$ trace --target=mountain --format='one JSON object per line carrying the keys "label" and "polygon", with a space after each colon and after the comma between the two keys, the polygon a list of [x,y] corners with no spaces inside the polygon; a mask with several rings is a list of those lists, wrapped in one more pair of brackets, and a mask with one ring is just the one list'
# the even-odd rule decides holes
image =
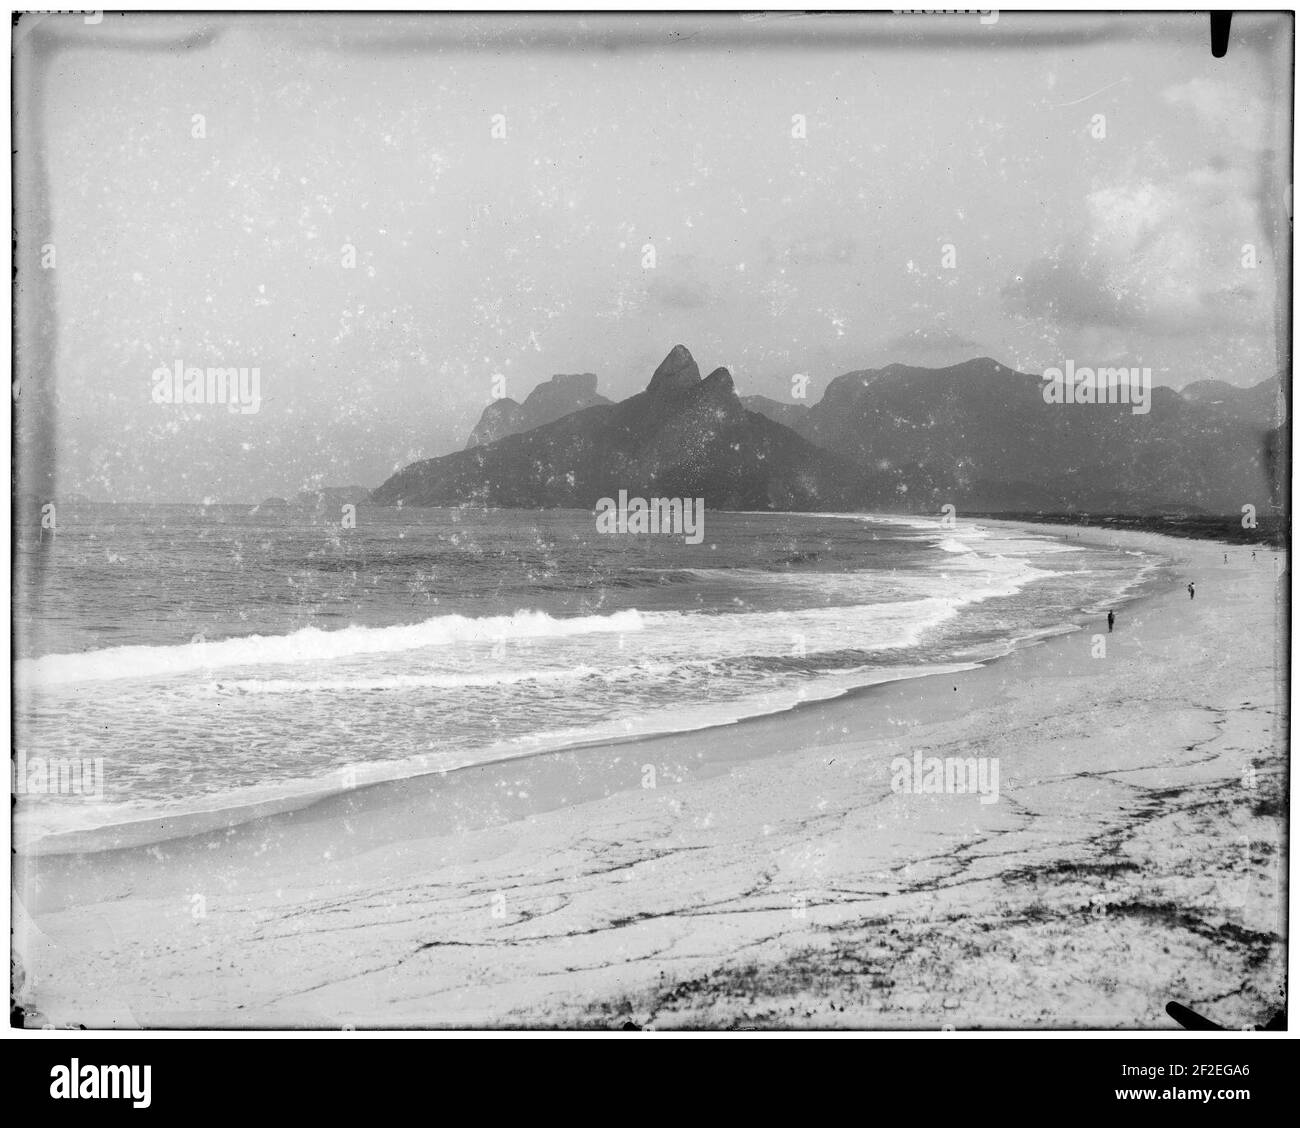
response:
{"label": "mountain", "polygon": [[467,443],[466,449],[488,444],[506,436],[530,430],[591,406],[612,402],[597,393],[597,375],[590,373],[560,374],[534,388],[522,404],[508,397],[493,401],[484,410]]}
{"label": "mountain", "polygon": [[774,421],[793,428],[809,411],[808,405],[785,403],[760,394],[741,397],[741,402],[747,410],[759,413]]}
{"label": "mountain", "polygon": [[[618,404],[603,401],[449,456],[409,465],[371,494],[377,504],[587,507],[626,488],[630,496],[703,497],[709,509],[852,509],[936,513],[949,503],[966,512],[1045,512],[1237,514],[1249,503],[1262,515],[1281,506],[1288,458],[1284,400],[1276,377],[1244,390],[1216,381],[1199,381],[1178,392],[1164,386],[1150,389],[1149,411],[1136,414],[1130,404],[1047,403],[1041,376],[1017,372],[987,357],[936,370],[902,365],[848,373],[831,382],[820,402],[808,408],[756,396],[737,398],[729,371],[719,368],[704,380],[688,350],[679,344],[659,366],[644,391]],[[556,377],[536,402],[564,403],[565,381],[592,381],[573,386],[594,397],[594,377]]]}
{"label": "mountain", "polygon": [[864,490],[863,472],[831,452],[821,450],[788,428],[744,407],[725,368],[718,368],[704,380],[688,349],[678,344],[657,368],[645,390],[621,402],[596,404],[540,426],[449,455],[416,463],[395,474],[371,495],[374,503],[420,506],[475,504],[509,507],[594,507],[602,497],[616,498],[622,489],[632,497],[703,498],[710,509],[840,509],[853,507]]}
{"label": "mountain", "polygon": [[1086,510],[1122,513],[1172,510],[1235,514],[1248,502],[1261,511],[1280,502],[1281,419],[1265,386],[1238,390],[1231,408],[1214,401],[1222,389],[1184,396],[1166,387],[1152,388],[1149,413],[1136,415],[1128,404],[1050,404],[1044,401],[1042,377],[1013,371],[988,357],[945,368],[928,369],[897,365],[845,374],[829,384],[823,397],[794,427],[813,443],[875,471],[868,501],[874,506],[933,512],[947,502],[967,511]]}
{"label": "mountain", "polygon": [[1186,402],[1220,408],[1223,414],[1267,427],[1276,426],[1284,414],[1285,405],[1280,403],[1280,379],[1273,377],[1251,387],[1241,388],[1219,380],[1209,379],[1195,382],[1182,388],[1180,394]]}

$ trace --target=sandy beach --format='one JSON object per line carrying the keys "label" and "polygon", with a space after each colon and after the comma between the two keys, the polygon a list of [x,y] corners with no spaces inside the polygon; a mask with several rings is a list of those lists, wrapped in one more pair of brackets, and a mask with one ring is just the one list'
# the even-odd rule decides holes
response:
{"label": "sandy beach", "polygon": [[[359,789],[300,809],[176,836],[168,826],[138,827],[113,850],[18,855],[15,859],[15,996],[28,1026],[143,1027],[447,1027],[1017,1029],[1173,1029],[1165,1004],[1176,1000],[1226,1028],[1265,1023],[1281,1006],[1284,975],[1287,740],[1286,561],[1273,551],[1126,531],[1037,525],[1034,532],[1171,555],[1178,577],[1169,589],[1122,606],[1112,634],[1103,615],[977,669],[896,682],[739,725],[548,755]],[[893,789],[896,758],[996,760],[997,802],[972,794],[910,794]]]}

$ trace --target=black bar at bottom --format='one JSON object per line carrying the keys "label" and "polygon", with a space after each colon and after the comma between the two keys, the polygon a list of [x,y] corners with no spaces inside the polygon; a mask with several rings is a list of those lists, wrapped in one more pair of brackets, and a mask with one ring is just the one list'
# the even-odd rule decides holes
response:
{"label": "black bar at bottom", "polygon": [[1219,1039],[1173,1036],[1160,1040],[991,1038],[827,1039],[743,1034],[724,1039],[683,1039],[653,1032],[583,1038],[483,1039],[342,1035],[329,1038],[192,1039],[17,1036],[4,1048],[10,1113],[101,1115],[119,1110],[135,1116],[258,1112],[339,1118],[423,1108],[431,1117],[478,1104],[503,1114],[587,1109],[593,1119],[619,1119],[648,1105],[697,1117],[703,1106],[729,1113],[776,1099],[825,1112],[847,1101],[880,1115],[900,1101],[927,1119],[993,1102],[1027,1111],[1069,1109],[1073,1117],[1133,1106],[1143,1115],[1202,1108],[1217,1116],[1273,1116],[1294,1076],[1294,1050],[1280,1034],[1242,1033]]}

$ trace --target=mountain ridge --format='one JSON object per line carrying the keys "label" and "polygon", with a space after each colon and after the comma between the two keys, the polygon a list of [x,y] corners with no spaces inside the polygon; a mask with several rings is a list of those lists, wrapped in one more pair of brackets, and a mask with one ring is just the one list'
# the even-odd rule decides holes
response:
{"label": "mountain ridge", "polygon": [[[936,369],[898,363],[845,373],[831,381],[815,405],[789,404],[759,396],[738,397],[730,371],[717,367],[704,379],[688,348],[677,344],[656,368],[644,390],[616,403],[606,400],[448,456],[416,462],[389,478],[370,497],[379,504],[484,504],[532,507],[588,506],[625,488],[632,494],[704,497],[709,508],[808,509],[866,508],[905,512],[935,511],[945,503],[969,510],[1004,510],[1231,513],[1251,503],[1261,512],[1279,506],[1286,437],[1281,382],[1274,376],[1248,388],[1198,380],[1181,393],[1164,385],[1151,388],[1149,414],[1134,414],[1129,404],[1051,404],[1043,398],[1043,379],[984,356]],[[595,377],[585,373],[582,386],[594,394]]]}
{"label": "mountain ridge", "polygon": [[[1275,505],[1280,501],[1278,475],[1268,456],[1281,420],[1261,410],[1225,411],[1185,398],[1167,385],[1150,388],[1150,413],[1135,414],[1130,404],[1053,404],[1044,400],[1042,376],[1018,372],[990,358],[978,358],[936,370],[899,365],[847,373],[835,379],[794,428],[814,443],[879,471],[927,507],[946,502],[966,508],[1003,509],[1034,507],[1128,511],[1183,506],[1199,512],[1238,512],[1242,504]],[[1255,402],[1268,400],[1270,379],[1253,388]]]}

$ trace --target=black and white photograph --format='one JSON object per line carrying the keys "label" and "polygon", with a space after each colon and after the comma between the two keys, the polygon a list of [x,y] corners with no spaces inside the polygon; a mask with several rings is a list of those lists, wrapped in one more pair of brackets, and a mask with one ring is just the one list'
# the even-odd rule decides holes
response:
{"label": "black and white photograph", "polygon": [[[1294,13],[902,10],[866,12],[14,12],[12,17],[11,1024],[15,1031],[920,1032],[1271,1032],[1287,1028]],[[50,1097],[88,1095],[74,1059]]]}

